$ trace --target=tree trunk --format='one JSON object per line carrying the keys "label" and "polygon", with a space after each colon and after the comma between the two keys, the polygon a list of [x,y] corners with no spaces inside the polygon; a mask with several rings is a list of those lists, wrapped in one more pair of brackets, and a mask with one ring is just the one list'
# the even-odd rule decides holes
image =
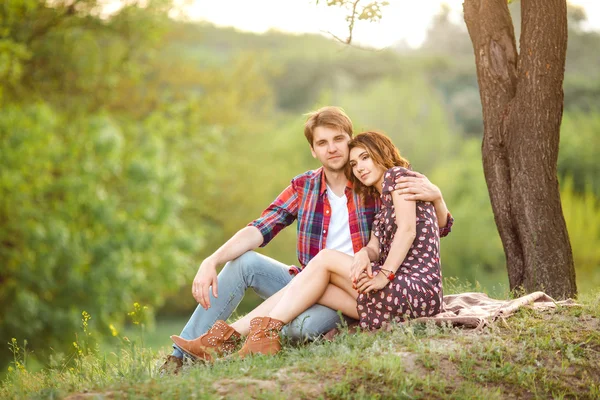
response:
{"label": "tree trunk", "polygon": [[484,171],[495,219],[504,248],[511,290],[531,292],[541,290],[558,299],[576,296],[575,272],[571,248],[561,207],[557,176],[558,146],[563,103],[563,84],[567,37],[566,0],[525,0],[521,1],[522,13],[521,55],[517,53],[514,31],[506,0],[464,0],[465,20],[474,48],[484,121],[484,135],[482,149]]}

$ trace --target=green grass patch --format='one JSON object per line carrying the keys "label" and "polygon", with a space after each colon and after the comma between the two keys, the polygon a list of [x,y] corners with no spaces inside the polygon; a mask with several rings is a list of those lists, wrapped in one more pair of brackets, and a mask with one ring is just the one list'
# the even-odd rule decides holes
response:
{"label": "green grass patch", "polygon": [[426,324],[402,325],[389,332],[349,334],[345,331],[331,342],[318,341],[314,343],[294,346],[286,343],[282,352],[274,357],[256,356],[243,360],[223,361],[210,365],[186,364],[180,376],[159,376],[158,367],[169,350],[168,335],[181,329],[181,319],[158,325],[154,334],[161,337],[155,342],[151,335],[145,333],[145,345],[141,346],[139,337],[132,339],[134,332],[128,332],[128,341],[119,336],[119,343],[107,354],[87,347],[82,342],[68,360],[56,360],[54,364],[38,372],[29,372],[23,347],[17,344],[14,361],[0,388],[0,398],[14,399],[29,398],[43,399],[120,398],[142,399],[151,398],[238,398],[242,399],[319,398],[352,399],[393,398],[422,399],[441,398],[462,399],[481,398],[492,399],[515,398],[599,398],[600,391],[600,295],[587,295],[579,299],[583,306],[575,308],[561,307],[543,313],[524,308],[505,321],[498,321],[480,332]]}

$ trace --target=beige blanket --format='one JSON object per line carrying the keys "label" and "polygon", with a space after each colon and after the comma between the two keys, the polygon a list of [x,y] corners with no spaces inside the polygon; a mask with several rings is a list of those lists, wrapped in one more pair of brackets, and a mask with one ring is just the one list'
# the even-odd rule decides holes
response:
{"label": "beige blanket", "polygon": [[[431,321],[439,325],[446,324],[479,330],[495,320],[505,318],[511,315],[518,309],[524,306],[538,310],[544,310],[554,308],[558,306],[579,306],[574,300],[555,301],[543,292],[536,292],[511,300],[501,300],[489,298],[485,293],[475,292],[443,296],[443,311],[432,317],[423,317],[411,320],[408,323],[419,323]],[[324,335],[324,340],[332,340],[339,332],[336,328]],[[359,331],[357,322],[349,325],[350,332]]]}
{"label": "beige blanket", "polygon": [[432,321],[440,324],[445,323],[449,323],[456,326],[462,326],[468,328],[480,329],[489,323],[501,318],[505,318],[511,315],[519,308],[525,306],[538,310],[543,310],[554,308],[558,305],[565,306],[574,306],[579,305],[572,300],[555,301],[543,292],[536,292],[511,300],[499,300],[490,298],[484,293],[472,292],[474,293],[464,293],[453,295],[446,295],[443,299],[443,311],[435,316],[419,318],[413,320],[410,322],[423,322]]}

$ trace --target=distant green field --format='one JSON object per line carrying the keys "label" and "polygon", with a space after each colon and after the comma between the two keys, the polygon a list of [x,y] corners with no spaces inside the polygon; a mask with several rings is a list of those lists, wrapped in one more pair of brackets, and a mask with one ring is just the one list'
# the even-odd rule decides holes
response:
{"label": "distant green field", "polygon": [[[143,346],[148,349],[158,352],[170,352],[171,344],[170,336],[174,334],[179,334],[185,325],[187,319],[183,317],[175,318],[161,318],[156,320],[154,327],[150,329],[146,329],[142,335],[140,327],[135,325],[127,326],[121,333],[120,331],[118,337],[126,337],[137,342],[143,339]],[[121,346],[110,340],[100,346],[101,352],[106,353],[116,352]]]}

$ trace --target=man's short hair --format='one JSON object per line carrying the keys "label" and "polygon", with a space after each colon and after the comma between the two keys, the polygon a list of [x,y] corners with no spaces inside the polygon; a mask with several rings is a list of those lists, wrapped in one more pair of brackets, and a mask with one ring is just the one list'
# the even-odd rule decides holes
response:
{"label": "man's short hair", "polygon": [[311,147],[313,146],[313,142],[314,130],[318,127],[324,126],[342,131],[348,134],[350,138],[352,138],[353,132],[352,122],[341,107],[327,106],[306,114],[308,117],[304,127],[304,134]]}

